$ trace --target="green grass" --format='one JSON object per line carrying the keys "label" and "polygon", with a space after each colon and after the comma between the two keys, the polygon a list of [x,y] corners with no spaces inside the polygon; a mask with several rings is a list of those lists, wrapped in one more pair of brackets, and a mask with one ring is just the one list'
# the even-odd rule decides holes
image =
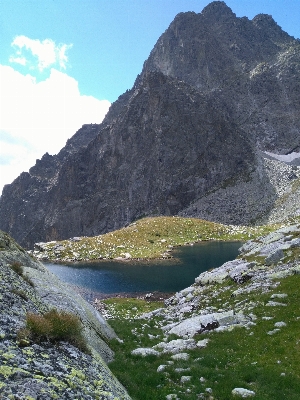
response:
{"label": "green grass", "polygon": [[[239,302],[246,300],[250,311],[257,316],[256,324],[249,329],[237,328],[230,332],[203,334],[194,339],[201,340],[207,337],[211,340],[206,348],[188,351],[191,358],[187,361],[177,361],[166,367],[165,372],[157,373],[157,367],[162,364],[167,364],[171,359],[170,355],[141,357],[131,355],[131,351],[138,347],[151,347],[162,340],[163,336],[157,317],[150,320],[141,320],[130,318],[130,300],[126,299],[108,300],[110,307],[115,307],[115,316],[109,322],[123,342],[113,341],[112,346],[115,353],[115,360],[109,365],[113,372],[124,385],[134,400],[156,400],[165,399],[167,394],[176,393],[180,399],[197,399],[196,394],[206,393],[203,398],[210,397],[204,390],[212,387],[214,399],[224,400],[232,398],[231,391],[236,387],[242,387],[256,392],[255,400],[298,400],[300,391],[300,339],[299,335],[300,319],[300,275],[295,275],[281,280],[280,286],[266,294],[256,292],[231,298],[232,291],[236,289],[237,285],[226,286],[220,296],[211,300],[211,305],[228,303],[232,308]],[[272,293],[287,293],[288,297],[277,301],[286,303],[287,307],[269,307],[265,305],[270,299]],[[266,333],[274,329],[274,322],[283,321],[288,325],[273,335]],[[181,375],[193,376],[190,382],[182,384],[180,380]],[[174,368],[190,368],[190,372],[176,373]],[[139,301],[139,313],[143,312],[143,302]],[[263,316],[273,316],[272,320],[262,320]],[[200,383],[199,377],[205,377],[206,383]],[[144,302],[145,311],[149,311],[149,304]],[[148,335],[160,336],[151,340]],[[126,320],[123,318],[125,310],[127,315]]]}
{"label": "green grass", "polygon": [[[125,258],[127,252],[133,259],[148,259],[168,257],[172,247],[203,240],[236,240],[241,241],[263,235],[275,229],[275,226],[246,227],[227,226],[194,218],[168,217],[156,217],[154,218],[144,218],[136,222],[125,228],[99,236],[91,237],[84,237],[77,241],[66,240],[58,242],[51,242],[47,244],[47,254],[48,259],[54,259],[71,260],[75,259],[94,260],[103,258],[110,259],[121,257]],[[54,249],[58,245],[63,246],[64,250],[58,252]]]}
{"label": "green grass", "polygon": [[164,306],[164,303],[159,301],[154,301],[148,302],[140,299],[132,298],[111,298],[104,301],[104,302],[108,311],[110,315],[114,315],[117,318],[121,317],[122,320],[127,319],[131,319],[136,317],[144,313],[147,313],[151,311]]}

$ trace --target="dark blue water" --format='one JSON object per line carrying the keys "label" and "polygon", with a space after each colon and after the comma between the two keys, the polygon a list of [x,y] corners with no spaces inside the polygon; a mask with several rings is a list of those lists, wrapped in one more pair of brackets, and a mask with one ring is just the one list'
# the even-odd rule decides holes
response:
{"label": "dark blue water", "polygon": [[197,276],[202,272],[220,266],[225,262],[234,259],[238,254],[238,249],[243,244],[240,242],[206,242],[189,246],[179,247],[172,253],[174,259],[143,262],[131,261],[124,262],[116,261],[99,261],[96,263],[78,263],[70,265],[45,264],[47,268],[60,278],[62,281],[87,289],[91,291],[105,294],[120,293],[138,293],[154,291],[171,293],[178,291],[192,284]]}

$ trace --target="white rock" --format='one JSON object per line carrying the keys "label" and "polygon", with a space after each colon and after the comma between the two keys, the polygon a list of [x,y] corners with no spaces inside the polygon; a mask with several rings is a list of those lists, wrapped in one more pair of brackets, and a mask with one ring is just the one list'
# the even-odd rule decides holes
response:
{"label": "white rock", "polygon": [[163,372],[167,366],[168,365],[159,365],[158,369],[157,367],[157,372]]}
{"label": "white rock", "polygon": [[209,339],[204,339],[202,340],[201,340],[197,342],[197,346],[198,348],[202,348],[206,347],[209,341]]}
{"label": "white rock", "polygon": [[238,396],[244,398],[253,397],[255,396],[255,392],[253,391],[242,388],[236,388],[232,390],[232,395],[234,396]]}
{"label": "white rock", "polygon": [[271,331],[268,331],[267,334],[269,335],[273,335],[277,333],[277,332],[281,330],[279,329],[275,329]]}
{"label": "white rock", "polygon": [[173,370],[177,373],[182,373],[183,372],[190,371],[190,368],[175,368],[175,370]]}
{"label": "white rock", "polygon": [[196,342],[192,339],[178,339],[168,342],[161,342],[154,346],[153,345],[153,349],[162,351],[162,353],[170,353],[175,354],[179,353],[183,350],[192,349],[196,348],[197,346]]}
{"label": "white rock", "polygon": [[273,325],[277,328],[285,327],[286,325],[286,323],[282,321],[278,322],[277,322]]}
{"label": "white rock", "polygon": [[158,356],[160,353],[152,348],[137,348],[130,353],[133,355],[137,355],[145,357],[145,356],[152,355]]}
{"label": "white rock", "polygon": [[183,360],[185,361],[189,359],[189,354],[187,353],[177,353],[179,354],[175,354],[172,356],[170,357],[174,360]]}
{"label": "white rock", "polygon": [[287,294],[283,293],[276,293],[278,294],[273,294],[271,297],[271,299],[278,298],[284,298],[288,296]]}
{"label": "white rock", "polygon": [[206,330],[212,330],[217,328],[220,326],[227,326],[231,325],[244,324],[248,322],[248,319],[241,313],[236,314],[232,311],[227,311],[223,313],[215,313],[207,314],[189,318],[182,321],[171,328],[168,333],[171,334],[173,333],[177,335],[182,337],[186,335],[192,338],[195,334],[200,333]]}
{"label": "white rock", "polygon": [[177,400],[178,398],[176,394],[169,394],[166,396],[166,400]]}
{"label": "white rock", "polygon": [[190,376],[182,376],[180,380],[182,384],[183,383],[188,382],[190,381],[192,377]]}
{"label": "white rock", "polygon": [[280,306],[287,306],[287,304],[278,302],[270,301],[265,305],[268,306],[273,306],[271,307]]}

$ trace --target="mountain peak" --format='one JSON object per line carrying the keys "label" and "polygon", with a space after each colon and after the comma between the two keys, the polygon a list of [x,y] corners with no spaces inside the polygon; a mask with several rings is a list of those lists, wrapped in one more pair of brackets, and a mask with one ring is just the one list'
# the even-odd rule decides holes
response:
{"label": "mountain peak", "polygon": [[205,17],[219,20],[227,17],[231,17],[236,16],[233,12],[230,7],[228,7],[224,1],[214,1],[210,3],[203,9],[201,14]]}
{"label": "mountain peak", "polygon": [[290,36],[285,32],[282,29],[276,22],[271,15],[265,14],[259,14],[254,17],[252,21],[255,26],[260,29],[267,33],[271,37],[276,40],[276,38],[281,39],[290,39]]}

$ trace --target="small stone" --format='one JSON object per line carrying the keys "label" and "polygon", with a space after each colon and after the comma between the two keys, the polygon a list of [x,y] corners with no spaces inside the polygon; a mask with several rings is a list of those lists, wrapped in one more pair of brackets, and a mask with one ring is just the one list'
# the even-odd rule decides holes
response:
{"label": "small stone", "polygon": [[199,379],[201,383],[207,382],[206,381],[206,379],[204,377],[200,377]]}
{"label": "small stone", "polygon": [[189,358],[189,354],[187,353],[177,353],[179,354],[175,354],[172,356],[170,357],[174,360],[188,360]]}
{"label": "small stone", "polygon": [[183,372],[190,371],[190,368],[175,368],[175,370],[173,370],[177,373],[182,373]]}
{"label": "small stone", "polygon": [[273,294],[271,297],[271,299],[278,298],[286,298],[288,295],[284,293],[276,293],[278,294]]}
{"label": "small stone", "polygon": [[273,325],[277,328],[285,327],[286,325],[286,323],[282,321],[278,322],[277,322]]}
{"label": "small stone", "polygon": [[287,306],[287,304],[278,302],[270,301],[266,304],[266,306],[270,306],[274,307],[279,306]]}
{"label": "small stone", "polygon": [[255,392],[250,390],[248,390],[244,388],[236,388],[232,390],[232,395],[244,398],[253,397],[255,396]]}
{"label": "small stone", "polygon": [[190,376],[182,376],[180,381],[182,382],[180,383],[185,383],[190,381],[192,377]]}
{"label": "small stone", "polygon": [[177,395],[175,394],[169,394],[166,396],[166,400],[174,400],[178,399]]}
{"label": "small stone", "polygon": [[273,335],[279,331],[281,330],[279,329],[275,329],[271,331],[268,331],[267,334],[269,335]]}
{"label": "small stone", "polygon": [[168,365],[161,365],[157,368],[157,372],[163,372],[167,366]]}
{"label": "small stone", "polygon": [[202,340],[201,340],[197,342],[197,346],[198,348],[202,348],[206,347],[209,341],[209,339],[204,339]]}
{"label": "small stone", "polygon": [[157,351],[151,348],[137,348],[130,353],[133,355],[138,355],[144,357],[149,355],[153,355],[158,356],[160,353]]}

